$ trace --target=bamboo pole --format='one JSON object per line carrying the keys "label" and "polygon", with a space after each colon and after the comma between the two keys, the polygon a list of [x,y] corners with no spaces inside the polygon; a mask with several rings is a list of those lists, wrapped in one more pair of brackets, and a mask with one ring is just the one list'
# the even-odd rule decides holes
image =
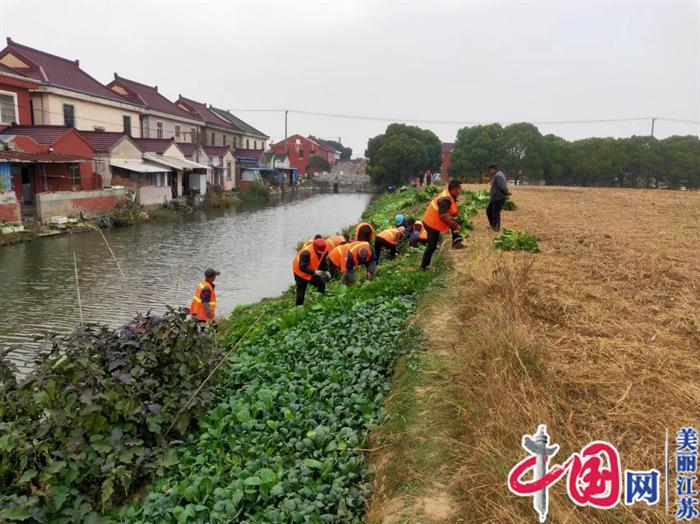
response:
{"label": "bamboo pole", "polygon": [[184,407],[176,414],[170,426],[165,433],[163,437],[164,441],[176,423],[179,416],[181,414],[188,409],[192,401],[199,393],[214,375],[221,366],[235,350],[239,347],[242,342],[257,324],[264,314],[264,310],[249,327],[243,335],[232,348],[225,354],[206,378],[195,391],[188,400]]}
{"label": "bamboo pole", "polygon": [[77,264],[76,255],[74,250],[73,253],[74,270],[76,286],[78,303],[80,318],[80,324],[82,328],[84,325],[84,321],[82,305],[81,298],[79,283]]}
{"label": "bamboo pole", "polygon": [[182,256],[181,256],[178,261],[178,268],[176,281],[173,299],[172,303],[172,307],[175,308],[176,306],[177,300],[177,296],[179,289],[180,280],[182,268]]}
{"label": "bamboo pole", "polygon": [[121,278],[122,286],[123,290],[129,298],[130,304],[135,313],[138,313],[134,304],[133,299],[133,295],[129,293],[128,288],[127,281],[119,263],[106,237],[102,231],[99,227],[93,225],[93,228],[99,232],[119,272]]}

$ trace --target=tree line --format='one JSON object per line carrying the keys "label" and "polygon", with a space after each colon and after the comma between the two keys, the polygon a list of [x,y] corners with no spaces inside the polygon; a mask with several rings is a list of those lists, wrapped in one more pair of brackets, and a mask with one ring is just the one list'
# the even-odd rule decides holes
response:
{"label": "tree line", "polygon": [[[459,130],[451,157],[449,176],[467,181],[481,181],[489,164],[496,163],[511,178],[536,183],[542,181],[548,185],[559,185],[699,189],[700,185],[700,139],[696,136],[674,136],[660,140],[650,136],[633,136],[629,138],[592,138],[570,141],[552,134],[542,135],[536,127],[529,123],[517,123],[506,126],[494,124],[465,127]],[[442,164],[441,144],[435,133],[412,126],[392,123],[385,133],[370,139],[366,153],[369,173],[375,183],[380,185],[403,184],[427,170],[440,170],[435,167],[438,155]]]}

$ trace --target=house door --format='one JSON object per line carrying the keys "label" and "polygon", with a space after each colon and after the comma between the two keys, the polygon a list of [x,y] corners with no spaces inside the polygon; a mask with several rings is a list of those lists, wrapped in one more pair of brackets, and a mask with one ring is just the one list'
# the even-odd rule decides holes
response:
{"label": "house door", "polygon": [[169,184],[171,188],[171,192],[172,198],[177,198],[178,196],[177,178],[177,174],[175,172],[171,172],[168,174],[169,180]]}
{"label": "house door", "polygon": [[190,194],[191,184],[189,173],[183,171],[182,179],[183,181],[183,195],[188,195]]}
{"label": "house door", "polygon": [[21,170],[22,186],[22,196],[24,205],[34,205],[34,196],[33,171],[32,167],[28,166],[22,166]]}

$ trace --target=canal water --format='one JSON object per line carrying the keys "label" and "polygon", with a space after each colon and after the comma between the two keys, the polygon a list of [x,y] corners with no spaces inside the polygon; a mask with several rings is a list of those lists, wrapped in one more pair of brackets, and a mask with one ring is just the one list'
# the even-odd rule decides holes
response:
{"label": "canal water", "polygon": [[42,344],[35,339],[48,333],[73,331],[80,323],[72,253],[76,254],[83,313],[86,322],[117,326],[131,319],[135,311],[163,312],[167,303],[188,307],[195,287],[207,267],[213,267],[222,273],[217,280],[217,311],[226,314],[239,304],[256,302],[263,298],[278,295],[293,283],[291,263],[298,241],[318,233],[332,234],[357,221],[371,198],[370,194],[301,194],[287,195],[280,201],[256,207],[225,210],[201,210],[174,222],[154,222],[103,231],[126,277],[126,291],[117,268],[99,232],[59,236],[0,248],[0,283],[4,302],[0,310],[0,349],[15,347],[9,357],[25,372]]}

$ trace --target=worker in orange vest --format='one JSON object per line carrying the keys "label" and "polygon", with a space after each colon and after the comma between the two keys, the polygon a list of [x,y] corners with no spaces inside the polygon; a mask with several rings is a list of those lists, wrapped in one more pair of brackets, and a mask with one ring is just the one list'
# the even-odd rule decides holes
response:
{"label": "worker in orange vest", "polygon": [[315,238],[313,241],[305,243],[298,252],[293,261],[293,271],[296,288],[296,305],[303,305],[308,284],[313,285],[320,293],[325,294],[325,281],[330,279],[331,275],[327,270],[327,249],[326,241],[322,238]]}
{"label": "worker in orange vest", "polygon": [[348,237],[344,233],[339,235],[335,235],[325,238],[326,242],[327,250],[329,253],[336,247],[340,245],[348,243]]}
{"label": "worker in orange vest", "polygon": [[216,278],[221,273],[211,268],[209,268],[204,271],[205,278],[198,286],[195,291],[190,307],[190,313],[194,319],[200,322],[208,322],[214,320],[216,307],[216,295],[214,282]]}
{"label": "worker in orange vest", "polygon": [[355,280],[354,270],[361,265],[365,266],[367,270],[368,281],[372,279],[376,270],[376,262],[375,255],[369,242],[363,241],[355,241],[350,243],[339,246],[329,253],[328,257],[332,273],[342,273],[341,280],[346,285],[352,284]]}
{"label": "worker in orange vest", "polygon": [[416,247],[419,243],[425,245],[427,242],[427,232],[423,225],[422,221],[415,221],[412,231],[409,237],[409,243],[412,247]]}
{"label": "worker in orange vest", "polygon": [[464,247],[462,243],[463,239],[460,231],[461,225],[453,219],[459,216],[457,204],[457,200],[461,190],[461,185],[458,180],[452,179],[449,183],[447,189],[438,194],[428,205],[422,220],[423,226],[426,230],[427,236],[427,245],[422,258],[421,269],[427,269],[430,264],[433,254],[436,249],[440,238],[440,234],[451,230],[452,234],[452,245],[454,249],[460,249]]}
{"label": "worker in orange vest", "polygon": [[356,226],[355,233],[355,241],[365,241],[373,244],[376,234],[372,226],[368,223],[361,223]]}
{"label": "worker in orange vest", "polygon": [[379,262],[381,255],[382,249],[388,249],[390,254],[390,259],[393,259],[396,255],[399,243],[404,237],[405,229],[404,225],[399,227],[386,229],[377,234],[374,245],[377,263]]}

